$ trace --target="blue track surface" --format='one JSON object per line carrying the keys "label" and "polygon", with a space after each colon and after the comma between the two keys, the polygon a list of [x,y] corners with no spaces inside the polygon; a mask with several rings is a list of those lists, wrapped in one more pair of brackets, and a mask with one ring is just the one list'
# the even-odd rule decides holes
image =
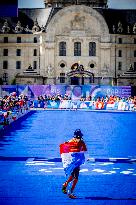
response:
{"label": "blue track surface", "polygon": [[[136,144],[135,135],[136,113],[130,112],[98,112],[76,111],[31,111],[29,114],[16,122],[12,123],[5,133],[1,133],[0,142],[0,177],[1,181],[0,186],[0,205],[11,205],[16,203],[20,205],[24,205],[33,203],[33,205],[53,204],[79,204],[77,205],[92,204],[113,205],[128,204],[126,205],[136,204],[136,193],[135,189],[136,185],[136,164],[134,159],[136,159]],[[65,177],[60,158],[59,149],[59,144],[71,138],[75,129],[80,128],[84,134],[84,139],[87,145],[89,156],[97,160],[87,162],[81,168],[79,181],[75,191],[79,198],[75,200],[68,199],[66,196],[61,193],[61,184],[65,181]],[[108,158],[121,158],[117,161],[113,160],[109,161]],[[123,159],[123,158],[128,158],[131,160]]]}

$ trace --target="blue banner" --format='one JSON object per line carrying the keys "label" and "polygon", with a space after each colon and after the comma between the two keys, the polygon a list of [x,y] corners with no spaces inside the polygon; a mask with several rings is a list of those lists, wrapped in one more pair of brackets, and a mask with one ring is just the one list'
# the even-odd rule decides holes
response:
{"label": "blue banner", "polygon": [[70,85],[2,85],[0,88],[0,96],[3,96],[7,94],[7,95],[13,92],[16,92],[18,96],[19,95],[22,94],[26,95],[30,98],[36,98],[40,96],[46,96],[50,97],[60,95],[65,96],[65,95],[69,97],[69,99],[75,100],[79,100],[81,97],[86,98],[90,97],[91,95],[91,98],[96,99],[99,97],[101,98],[103,97],[110,96],[127,97],[131,96],[131,86],[112,86],[92,85],[81,85],[83,86],[76,85],[78,86]]}

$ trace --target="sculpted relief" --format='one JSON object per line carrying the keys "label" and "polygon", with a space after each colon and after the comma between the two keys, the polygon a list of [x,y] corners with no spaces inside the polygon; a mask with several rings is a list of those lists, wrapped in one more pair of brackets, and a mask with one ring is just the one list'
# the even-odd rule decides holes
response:
{"label": "sculpted relief", "polygon": [[66,34],[68,34],[72,31],[82,31],[86,30],[85,21],[85,16],[81,16],[78,14],[76,14],[69,19],[69,17],[66,17],[65,21],[67,21],[67,25],[64,21],[61,22],[61,26],[58,26],[56,30],[57,35],[58,34],[63,34],[61,33]]}
{"label": "sculpted relief", "polygon": [[[97,35],[101,33],[101,26],[98,20],[92,16],[91,15],[91,19],[89,15],[80,14],[80,15],[76,13],[75,15],[71,15],[71,17],[70,18],[66,17],[65,19],[65,23],[63,20],[60,25],[59,23],[57,27],[56,25],[56,32],[55,30],[56,35],[60,35],[64,34],[65,35],[70,35],[72,31],[72,35],[85,35],[86,32],[86,35],[90,36],[91,33],[93,33],[93,35]],[[67,20],[67,24],[66,22]]]}
{"label": "sculpted relief", "polygon": [[85,16],[79,16],[79,14],[76,14],[74,18],[75,19],[71,21],[71,26],[72,30],[84,30],[85,26]]}
{"label": "sculpted relief", "polygon": [[[47,38],[51,39],[53,40],[55,36],[64,35],[85,35],[90,36],[93,32],[93,35],[105,35],[109,33],[109,31],[106,23],[102,16],[99,13],[92,9],[87,7],[83,7],[79,5],[77,6],[73,6],[67,7],[59,11],[52,19],[47,28]],[[80,10],[80,14],[79,12]]]}

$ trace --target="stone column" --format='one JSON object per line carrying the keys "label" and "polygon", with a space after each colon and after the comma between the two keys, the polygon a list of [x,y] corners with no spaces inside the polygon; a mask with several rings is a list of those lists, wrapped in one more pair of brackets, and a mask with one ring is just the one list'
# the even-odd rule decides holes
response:
{"label": "stone column", "polygon": [[44,40],[44,36],[42,35],[40,35],[40,41],[39,54],[39,58],[40,64],[39,69],[40,75],[45,76],[45,53]]}
{"label": "stone column", "polygon": [[46,41],[45,44],[45,74],[47,77],[47,83],[50,84],[54,84],[55,82],[55,76],[56,78],[55,74],[56,75],[55,71],[55,67],[53,66],[55,66],[54,61],[55,61],[54,56],[54,42]]}

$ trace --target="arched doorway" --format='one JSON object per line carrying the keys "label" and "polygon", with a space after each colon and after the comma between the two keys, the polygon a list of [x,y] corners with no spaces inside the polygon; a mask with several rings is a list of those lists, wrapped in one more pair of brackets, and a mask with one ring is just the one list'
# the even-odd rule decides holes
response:
{"label": "arched doorway", "polygon": [[79,82],[79,78],[75,76],[71,76],[73,77],[70,77],[70,84],[73,85],[79,85],[80,83]]}
{"label": "arched doorway", "polygon": [[84,68],[84,66],[83,65],[78,63],[74,63],[71,67],[71,71],[68,73],[67,74],[67,75],[70,79],[70,84],[73,85],[84,85],[85,83],[85,78],[88,78],[89,82],[89,84],[92,83],[94,83],[94,74],[89,71],[85,71]]}
{"label": "arched doorway", "polygon": [[[79,81],[79,77],[76,75],[71,75],[70,78],[70,84],[73,85],[79,85],[80,84]],[[79,64],[78,63],[74,63],[71,67],[71,71],[75,71],[78,70]]]}

